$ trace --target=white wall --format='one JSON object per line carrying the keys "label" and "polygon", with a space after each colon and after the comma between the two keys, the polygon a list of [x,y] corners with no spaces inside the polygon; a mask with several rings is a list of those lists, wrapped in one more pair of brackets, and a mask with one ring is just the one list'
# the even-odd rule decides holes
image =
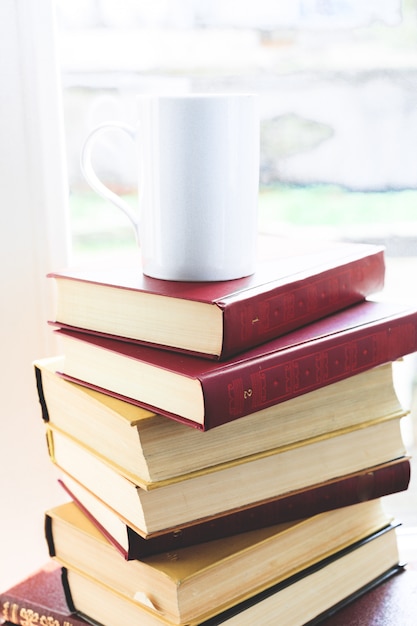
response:
{"label": "white wall", "polygon": [[66,172],[64,168],[60,92],[54,54],[53,25],[53,0],[1,0],[0,5],[0,281],[1,306],[0,319],[1,373],[0,438],[2,455],[0,474],[0,590],[24,576],[48,558],[43,533],[43,514],[45,509],[56,504],[63,499],[47,454],[32,365],[34,359],[56,352],[53,335],[46,325],[52,295],[45,275],[49,270],[66,264],[68,251],[66,222],[67,216]]}

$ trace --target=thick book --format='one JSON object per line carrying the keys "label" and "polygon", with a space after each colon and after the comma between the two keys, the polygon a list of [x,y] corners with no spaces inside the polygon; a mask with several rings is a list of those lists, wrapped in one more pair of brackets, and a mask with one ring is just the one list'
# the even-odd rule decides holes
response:
{"label": "thick book", "polygon": [[[161,612],[157,613],[135,599],[105,585],[102,581],[70,568],[63,568],[63,579],[68,601],[74,609],[96,622],[118,626],[129,624],[139,624],[143,626],[155,626],[179,624],[191,626],[214,626],[222,624],[232,626],[251,626],[258,625],[300,626],[337,609],[361,596],[404,569],[400,566],[394,526],[388,527],[346,547],[299,571],[282,579],[277,584],[268,586],[262,591],[255,595],[247,582],[241,583],[242,600],[217,614],[212,607],[213,616],[205,620],[174,621],[165,617]],[[215,605],[216,595],[206,588],[200,597]],[[412,607],[410,600],[406,606]]]}
{"label": "thick book", "polygon": [[316,439],[309,443],[277,450],[267,455],[255,455],[243,462],[226,464],[215,469],[180,481],[162,483],[147,490],[148,485],[137,485],[106,460],[59,431],[48,430],[49,453],[52,460],[66,475],[74,480],[69,489],[77,495],[76,484],[80,483],[120,515],[130,525],[141,534],[146,537],[210,518],[311,486],[403,457],[406,453],[399,419],[391,419],[350,430],[334,436]]}
{"label": "thick book", "polygon": [[183,355],[114,339],[62,329],[57,330],[65,357],[61,373],[65,378],[140,405],[198,428],[206,430],[253,413],[391,361],[417,350],[417,309],[396,303],[365,301],[223,362],[215,362],[188,355]]}
{"label": "thick book", "polygon": [[53,323],[126,338],[171,349],[198,353],[207,358],[226,358],[260,344],[358,302],[382,289],[384,283],[385,267],[383,247],[365,244],[318,242],[302,242],[263,236],[260,247],[264,257],[274,257],[259,263],[256,273],[248,278],[214,283],[194,283],[163,281],[144,276],[139,268],[114,269],[70,269],[49,274],[56,284],[56,311]]}
{"label": "thick book", "polygon": [[390,577],[378,585],[373,585],[366,594],[362,594],[352,602],[336,607],[322,616],[320,620],[310,622],[309,626],[315,626],[319,623],[323,626],[362,626],[367,625],[390,626],[396,625],[405,626],[415,626],[416,620],[417,576],[416,563],[409,566],[407,565],[399,570],[400,576]]}
{"label": "thick book", "polygon": [[[62,368],[63,356],[35,361],[37,385],[43,420],[64,432],[83,444],[109,459],[132,476],[133,480],[151,482],[170,479],[208,468],[226,462],[368,422],[378,418],[406,415],[394,388],[392,363],[385,364],[255,413],[204,432],[110,396],[64,380],[54,371]],[[113,445],[116,438],[119,445]]]}
{"label": "thick book", "polygon": [[81,572],[128,598],[134,598],[156,614],[179,624],[201,621],[271,586],[313,564],[389,526],[391,522],[379,500],[374,500],[288,523],[276,525],[177,550],[130,561],[121,559],[119,554],[83,513],[71,502],[53,508],[46,512],[45,528],[50,554],[64,567]]}
{"label": "thick book", "polygon": [[59,480],[60,484],[75,503],[98,529],[126,560],[138,559],[163,552],[174,551],[181,548],[264,527],[312,516],[327,511],[348,506],[406,490],[410,480],[410,462],[407,457],[385,464],[306,488],[205,521],[198,521],[192,525],[180,527],[170,532],[145,539],[131,527],[114,511],[102,501],[79,484],[75,485],[77,494],[72,492],[65,480]]}
{"label": "thick book", "polygon": [[61,578],[61,569],[58,563],[52,560],[42,567],[29,575],[23,580],[4,591],[0,592],[0,623],[22,626],[85,626],[89,623],[71,611],[67,603]]}
{"label": "thick book", "polygon": [[[255,624],[275,624],[274,619],[282,626],[315,626],[322,623],[332,626],[334,617],[349,614],[348,609],[357,610],[356,603],[373,605],[368,596],[381,586],[380,594],[388,593],[386,586],[405,573],[404,565],[397,562],[394,532],[387,536],[383,532],[355,545],[293,577],[282,585],[278,585],[215,618],[200,624],[199,626],[218,626],[222,625],[237,626],[251,626]],[[385,623],[379,621],[385,615],[383,610],[376,613],[377,617],[375,621],[366,621],[363,616],[356,624],[346,619],[336,622],[342,626],[368,626]],[[402,580],[404,591],[408,588],[415,589],[415,580]],[[414,618],[410,612],[407,619],[399,622],[403,626],[412,626]],[[390,561],[394,564],[384,570],[384,565]],[[411,601],[407,601],[408,611],[413,606]],[[388,553],[384,556],[379,552],[384,550]],[[393,616],[396,606],[392,606]],[[396,621],[385,624],[391,626]]]}

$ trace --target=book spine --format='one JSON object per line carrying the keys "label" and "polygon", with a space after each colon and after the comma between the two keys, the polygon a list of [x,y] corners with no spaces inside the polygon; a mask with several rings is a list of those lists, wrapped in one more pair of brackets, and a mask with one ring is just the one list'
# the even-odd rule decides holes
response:
{"label": "book spine", "polygon": [[7,595],[7,592],[0,595],[0,606],[1,610],[0,619],[0,623],[6,622],[5,626],[9,623],[14,625],[21,626],[86,626],[86,621],[81,621],[75,616],[62,615],[58,612],[27,601],[18,601],[14,598]]}
{"label": "book spine", "polygon": [[[66,600],[72,612],[77,612],[81,617],[85,617],[85,621],[80,622],[80,626],[85,626],[87,623],[93,626],[104,626],[89,616],[85,615],[85,616],[79,611],[75,608],[73,600],[68,579],[68,572],[67,568],[63,567],[61,569],[61,576],[62,584]],[[78,626],[78,622],[77,624],[74,626]]]}
{"label": "book spine", "polygon": [[62,584],[66,601],[71,611],[75,611],[77,609],[76,608],[73,601],[70,589],[68,579],[68,572],[67,568],[63,567],[61,569],[61,576]]}
{"label": "book spine", "polygon": [[236,302],[224,307],[224,341],[221,358],[226,358],[251,347],[265,342],[361,301],[366,297],[381,290],[384,284],[385,263],[383,250],[374,254],[351,262],[337,268],[330,269],[318,276],[304,278],[298,281],[289,289],[288,285],[279,286],[266,297],[263,293],[248,299]]}
{"label": "book spine", "polygon": [[42,418],[45,422],[49,422],[49,416],[48,409],[45,397],[43,388],[42,373],[40,368],[35,365],[34,367],[35,371],[36,384],[39,402],[41,407]]}
{"label": "book spine", "polygon": [[323,337],[312,343],[305,343],[286,351],[284,355],[279,351],[249,361],[245,361],[212,372],[202,379],[205,401],[205,430],[253,413],[330,384],[417,351],[417,313],[412,313],[400,319],[390,319],[373,330],[368,327],[360,328]]}
{"label": "book spine", "polygon": [[45,538],[47,543],[49,554],[52,559],[56,554],[53,538],[52,525],[52,520],[49,514],[45,512],[44,525],[44,530]]}

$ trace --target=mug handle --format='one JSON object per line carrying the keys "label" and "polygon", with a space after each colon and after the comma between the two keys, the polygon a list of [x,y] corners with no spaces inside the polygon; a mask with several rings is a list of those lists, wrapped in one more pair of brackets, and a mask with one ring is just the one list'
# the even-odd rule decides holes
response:
{"label": "mug handle", "polygon": [[98,136],[108,130],[113,128],[125,132],[134,142],[136,138],[136,131],[134,127],[128,124],[121,122],[114,121],[101,124],[92,130],[86,139],[82,148],[81,153],[80,162],[81,170],[87,182],[91,187],[95,191],[103,198],[110,201],[125,213],[133,225],[138,243],[139,243],[139,225],[138,218],[133,211],[127,202],[106,186],[98,177],[94,170],[92,163],[92,152],[94,143]]}

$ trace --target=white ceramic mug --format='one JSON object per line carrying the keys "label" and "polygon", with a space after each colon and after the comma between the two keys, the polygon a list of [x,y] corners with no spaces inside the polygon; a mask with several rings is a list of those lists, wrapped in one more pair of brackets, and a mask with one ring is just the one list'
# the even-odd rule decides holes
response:
{"label": "white ceramic mug", "polygon": [[[250,275],[254,272],[256,256],[258,192],[259,188],[259,119],[257,98],[253,95],[231,94],[189,94],[179,96],[151,95],[138,97],[138,124],[134,127],[120,122],[108,122],[94,129],[87,138],[81,154],[81,167],[87,181],[94,190],[123,210],[134,225],[140,245],[143,271],[146,275],[162,279],[184,281],[205,281],[228,280]],[[137,216],[125,201],[105,186],[95,173],[90,159],[95,136],[110,128],[117,128],[125,132],[136,142],[139,158],[138,192],[139,208]]]}

